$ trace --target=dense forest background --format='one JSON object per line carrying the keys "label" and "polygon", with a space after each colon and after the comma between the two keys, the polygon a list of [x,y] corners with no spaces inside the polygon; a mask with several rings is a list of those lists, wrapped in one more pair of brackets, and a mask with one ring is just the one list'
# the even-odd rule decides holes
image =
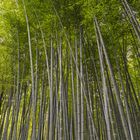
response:
{"label": "dense forest background", "polygon": [[0,140],[140,140],[140,0],[0,0]]}

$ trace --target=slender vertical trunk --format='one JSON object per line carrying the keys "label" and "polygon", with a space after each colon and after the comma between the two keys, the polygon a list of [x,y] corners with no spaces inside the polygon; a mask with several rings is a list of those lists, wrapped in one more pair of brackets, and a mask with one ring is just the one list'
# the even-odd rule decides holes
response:
{"label": "slender vertical trunk", "polygon": [[50,116],[49,129],[49,140],[52,140],[53,136],[53,48],[52,44],[53,46],[52,41],[52,37],[51,40],[51,67],[50,80]]}
{"label": "slender vertical trunk", "polygon": [[41,140],[42,139],[42,135],[43,131],[42,133],[43,121],[43,108],[44,94],[44,83],[45,79],[44,81],[45,73],[44,71],[46,70],[43,70],[42,80],[42,84],[40,96],[40,106],[39,115],[38,128],[38,140]]}
{"label": "slender vertical trunk", "polygon": [[[73,68],[72,57],[71,60],[71,76],[72,90],[72,99],[73,111],[74,123],[74,127],[73,125],[74,129],[74,139],[77,139],[77,115],[76,112],[77,114],[76,109],[76,100],[75,99],[76,95],[75,97],[74,84],[74,73]],[[71,117],[72,117],[72,116],[71,115]]]}
{"label": "slender vertical trunk", "polygon": [[59,134],[58,130],[58,126],[59,128],[58,124],[59,120],[59,116],[57,115],[59,115],[58,110],[59,112],[59,107],[58,102],[59,104],[58,99],[58,88],[59,86],[58,83],[59,85],[58,81],[59,83],[58,78],[58,50],[56,53],[56,68],[55,72],[56,80],[56,88],[55,92],[56,96],[55,94],[56,98],[55,101],[56,99],[56,120],[55,124],[56,122],[55,129],[55,140],[59,139],[58,138],[58,132]]}
{"label": "slender vertical trunk", "polygon": [[[77,131],[78,131],[77,134],[77,140],[80,140],[80,129],[81,131],[80,126],[80,105],[79,92],[79,77],[77,73],[76,75],[76,79],[77,93],[77,128],[78,126]],[[75,49],[76,53],[76,61],[78,67],[78,51],[77,44],[77,40],[75,40],[75,47],[76,51]]]}
{"label": "slender vertical trunk", "polygon": [[59,62],[60,76],[60,113],[59,114],[60,124],[59,128],[60,126],[60,133],[59,140],[62,140],[63,138],[63,134],[62,136],[63,131],[62,126],[63,128],[62,123],[62,97],[63,91],[62,86],[63,88],[62,81],[62,43],[60,38],[60,42],[59,55]]}
{"label": "slender vertical trunk", "polygon": [[15,106],[16,110],[15,114],[16,112],[15,117],[14,132],[14,134],[13,139],[16,140],[17,140],[17,130],[18,116],[19,110],[20,98],[19,100],[20,92],[20,79],[19,81],[20,77],[20,51],[19,36],[19,31],[17,31],[17,38],[18,52],[18,63],[17,78],[17,87],[16,94],[16,98],[15,102],[16,100]]}
{"label": "slender vertical trunk", "polygon": [[[80,81],[80,85],[81,89],[80,87],[81,101],[81,140],[84,140],[84,106],[83,93],[83,83],[84,82]],[[80,74],[82,78],[83,76],[83,70],[82,57],[82,46],[83,48],[82,43],[82,27],[80,30]]]}
{"label": "slender vertical trunk", "polygon": [[34,72],[33,63],[32,50],[31,37],[30,32],[30,28],[29,24],[28,17],[25,4],[24,0],[22,0],[23,4],[25,17],[26,21],[27,30],[28,36],[29,53],[30,59],[31,76],[32,88],[32,126],[33,124],[32,133],[32,140],[36,140],[36,114],[35,99],[35,91],[34,84],[35,86],[34,77]]}

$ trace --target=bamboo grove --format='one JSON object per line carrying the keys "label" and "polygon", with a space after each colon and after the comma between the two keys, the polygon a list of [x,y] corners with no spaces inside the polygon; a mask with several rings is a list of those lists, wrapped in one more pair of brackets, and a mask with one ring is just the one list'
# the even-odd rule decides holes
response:
{"label": "bamboo grove", "polygon": [[0,0],[0,140],[140,140],[140,1],[136,0],[58,0]]}

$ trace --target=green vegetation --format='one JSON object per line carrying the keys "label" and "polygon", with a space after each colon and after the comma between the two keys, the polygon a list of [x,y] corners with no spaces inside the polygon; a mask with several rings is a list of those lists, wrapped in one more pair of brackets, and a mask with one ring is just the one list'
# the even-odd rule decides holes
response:
{"label": "green vegetation", "polygon": [[139,140],[140,136],[140,43],[140,0],[45,0],[1,0],[0,5],[0,140],[93,140]]}

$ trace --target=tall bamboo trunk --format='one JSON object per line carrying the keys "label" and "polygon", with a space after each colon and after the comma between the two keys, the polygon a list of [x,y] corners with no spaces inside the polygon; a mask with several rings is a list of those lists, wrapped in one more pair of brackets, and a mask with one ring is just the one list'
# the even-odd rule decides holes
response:
{"label": "tall bamboo trunk", "polygon": [[32,126],[33,124],[32,133],[32,140],[36,140],[36,112],[35,101],[36,103],[35,98],[35,90],[34,85],[35,87],[34,74],[33,62],[32,51],[32,46],[31,41],[30,28],[29,24],[28,17],[25,4],[24,0],[22,0],[23,5],[24,9],[24,11],[26,22],[28,37],[29,52],[30,60],[31,75],[32,89]]}

